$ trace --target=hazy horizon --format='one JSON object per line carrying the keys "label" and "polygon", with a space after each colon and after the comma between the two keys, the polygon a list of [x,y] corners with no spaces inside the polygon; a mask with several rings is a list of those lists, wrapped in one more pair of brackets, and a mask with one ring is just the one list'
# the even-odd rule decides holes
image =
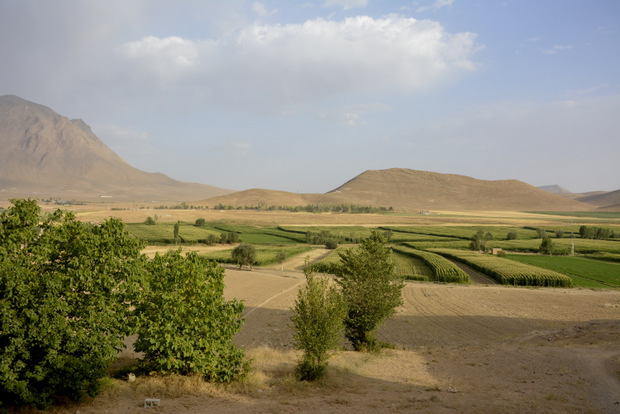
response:
{"label": "hazy horizon", "polygon": [[326,193],[365,171],[400,168],[464,175],[485,180],[517,179],[536,186],[559,185],[575,193],[620,189],[620,1],[525,1],[513,2],[446,0],[415,1],[327,0],[300,2],[270,1],[197,1],[132,0],[88,1],[0,0],[0,56],[0,95],[12,94],[49,107],[64,117],[83,119],[98,137],[130,164],[145,171],[161,172],[177,180],[202,183],[234,190],[258,188],[304,193]]}

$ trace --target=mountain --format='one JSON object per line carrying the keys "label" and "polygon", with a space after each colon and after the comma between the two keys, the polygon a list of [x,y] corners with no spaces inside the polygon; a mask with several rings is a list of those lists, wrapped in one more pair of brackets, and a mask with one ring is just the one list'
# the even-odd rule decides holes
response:
{"label": "mountain", "polygon": [[581,197],[577,198],[578,201],[594,205],[598,207],[598,210],[613,211],[620,211],[620,189],[615,191],[605,192],[597,192],[592,194],[588,194]]}
{"label": "mountain", "polygon": [[579,211],[592,210],[594,206],[550,193],[517,180],[501,180],[495,181],[481,180],[465,176],[397,168],[384,170],[369,170],[357,176],[335,189],[325,194],[300,194],[262,190],[249,190],[201,201],[210,207],[219,204],[238,206],[257,206],[260,199],[265,205],[288,206],[316,203],[331,204],[353,204],[365,206],[390,207],[405,211],[428,210],[483,210],[526,211],[531,210],[562,211]]}
{"label": "mountain", "polygon": [[540,186],[536,188],[538,188],[553,194],[568,194],[572,193],[568,190],[558,185],[547,185],[545,186]]}
{"label": "mountain", "polygon": [[232,191],[207,185],[181,182],[159,173],[144,172],[129,165],[101,141],[84,121],[78,119],[70,120],[58,114],[49,108],[12,95],[0,96],[0,198],[23,197],[43,198],[58,197],[64,199],[89,200],[110,197],[115,201],[190,201],[225,194]]}

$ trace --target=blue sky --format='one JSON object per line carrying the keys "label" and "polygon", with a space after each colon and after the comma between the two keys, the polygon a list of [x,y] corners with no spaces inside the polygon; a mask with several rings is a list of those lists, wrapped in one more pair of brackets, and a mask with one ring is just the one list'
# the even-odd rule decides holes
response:
{"label": "blue sky", "polygon": [[385,1],[371,0],[266,1],[130,0],[0,0],[0,95],[13,94],[45,105],[70,118],[82,118],[105,143],[132,165],[148,171],[165,173],[173,178],[238,190],[260,188],[307,193],[329,191],[366,170],[396,167],[465,175],[481,179],[517,179],[535,185],[559,184],[574,192],[620,189],[620,0],[529,0],[501,1],[451,0]]}

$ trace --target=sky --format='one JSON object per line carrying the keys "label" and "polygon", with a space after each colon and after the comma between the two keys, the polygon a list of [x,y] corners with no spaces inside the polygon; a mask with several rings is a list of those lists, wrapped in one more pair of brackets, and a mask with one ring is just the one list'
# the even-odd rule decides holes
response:
{"label": "sky", "polygon": [[319,0],[315,1],[173,0],[0,0],[0,95],[12,94],[49,107],[65,117],[83,119],[100,139],[133,166],[151,172],[161,172],[178,180],[201,183],[234,190],[258,188],[304,193],[326,193],[367,170],[402,168],[464,175],[484,180],[517,179],[536,186],[558,184],[573,192],[620,189],[620,1],[614,0]]}

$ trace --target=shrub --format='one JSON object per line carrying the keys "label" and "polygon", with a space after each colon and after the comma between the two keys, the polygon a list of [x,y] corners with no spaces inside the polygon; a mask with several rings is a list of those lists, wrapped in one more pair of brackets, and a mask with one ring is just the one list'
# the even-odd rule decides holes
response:
{"label": "shrub", "polygon": [[243,243],[238,246],[232,251],[232,257],[233,261],[239,265],[240,269],[243,265],[247,265],[251,269],[253,264],[256,262],[256,250],[254,246],[246,243]]}
{"label": "shrub", "polygon": [[395,308],[402,304],[401,293],[404,283],[400,277],[394,274],[394,263],[389,249],[385,247],[386,238],[377,231],[373,231],[369,237],[362,239],[360,246],[354,249],[347,249],[340,253],[341,264],[336,267],[337,281],[342,288],[343,295],[348,308],[348,312],[345,322],[345,335],[351,342],[355,350],[375,351],[379,349],[375,336],[375,332],[382,322],[395,313]]}
{"label": "shrub", "polygon": [[206,220],[203,218],[197,218],[194,225],[197,227],[205,226],[206,224]]}
{"label": "shrub", "polygon": [[127,234],[121,220],[109,219],[99,225],[93,226],[76,220],[74,214],[58,210],[39,221],[40,209],[34,200],[12,200],[14,206],[0,214],[0,408],[6,405],[31,405],[41,408],[49,406],[55,396],[63,396],[77,401],[86,395],[94,396],[110,362],[115,359],[125,337],[131,333],[135,319],[129,307],[135,304],[143,271],[144,258],[140,253],[143,244]]}
{"label": "shrub", "polygon": [[156,223],[155,218],[154,220],[151,216],[147,216],[147,217],[144,222],[144,224],[149,225],[155,225]]}
{"label": "shrub", "polygon": [[507,234],[507,240],[516,240],[518,237],[517,233],[514,229]]}
{"label": "shrub", "polygon": [[553,247],[553,243],[550,237],[547,236],[543,238],[539,248],[539,251],[541,254],[550,255],[552,254]]}
{"label": "shrub", "polygon": [[556,229],[555,232],[556,238],[563,238],[564,232],[564,230],[560,229]]}
{"label": "shrub", "polygon": [[237,300],[225,301],[223,296],[224,284],[224,269],[215,263],[199,256],[194,252],[190,252],[184,257],[180,250],[157,256],[146,265],[149,275],[148,284],[145,288],[144,300],[136,310],[140,316],[139,337],[135,344],[136,351],[145,353],[141,364],[145,370],[168,374],[198,374],[207,380],[217,382],[229,382],[243,377],[247,373],[248,365],[244,360],[244,352],[234,344],[232,340],[235,334],[239,332],[243,321],[241,314],[244,305]]}
{"label": "shrub", "polygon": [[334,250],[335,249],[338,247],[338,242],[336,239],[332,238],[330,239],[328,239],[325,243],[325,247],[328,249]]}
{"label": "shrub", "polygon": [[307,283],[305,287],[299,290],[291,318],[294,338],[296,348],[303,350],[303,355],[296,367],[296,375],[300,380],[313,381],[319,379],[325,375],[329,359],[341,345],[343,337],[344,325],[344,319],[347,313],[346,306],[342,295],[336,286],[329,286],[329,279],[317,277],[310,269],[306,261],[305,274]]}

